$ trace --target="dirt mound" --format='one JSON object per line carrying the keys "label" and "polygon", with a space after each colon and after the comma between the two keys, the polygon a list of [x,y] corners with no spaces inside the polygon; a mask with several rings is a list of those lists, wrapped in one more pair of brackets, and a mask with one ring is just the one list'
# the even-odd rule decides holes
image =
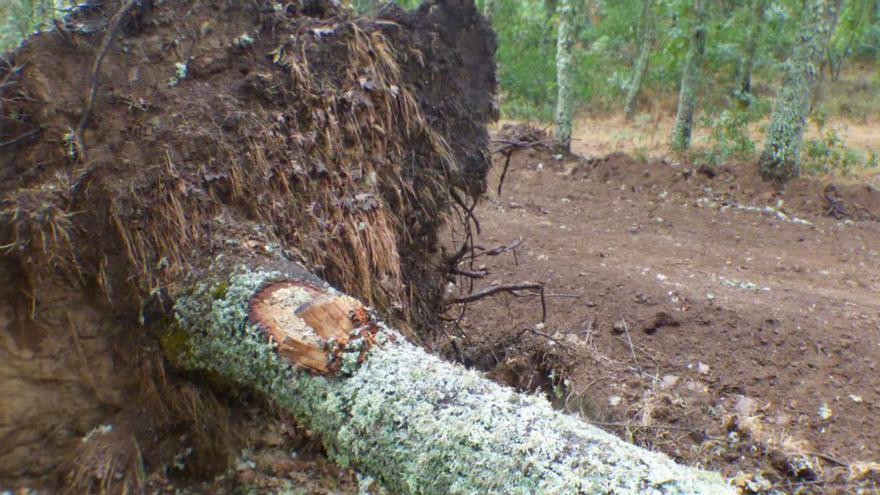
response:
{"label": "dirt mound", "polygon": [[605,181],[613,180],[625,182],[634,192],[666,192],[685,199],[700,200],[702,204],[724,208],[738,208],[745,207],[762,208],[769,207],[787,216],[828,216],[838,219],[880,221],[880,191],[870,185],[836,184],[807,177],[801,177],[790,181],[781,188],[762,179],[756,165],[748,163],[727,164],[716,168],[706,166],[694,167],[665,160],[642,161],[624,153],[614,153],[605,157],[568,164],[566,170],[579,177],[591,176]]}
{"label": "dirt mound", "polygon": [[[375,18],[358,18],[331,2],[217,2],[181,0],[164,2],[115,2],[81,7],[54,30],[33,36],[0,69],[0,238],[3,290],[0,296],[0,385],[9,400],[0,417],[0,479],[45,478],[65,464],[59,459],[89,431],[126,407],[136,390],[150,389],[164,365],[150,365],[146,379],[131,371],[156,353],[156,334],[138,338],[137,326],[160,327],[169,309],[166,285],[194,267],[193,252],[211,247],[219,257],[224,247],[214,245],[212,233],[236,222],[270,226],[257,234],[331,283],[386,312],[386,317],[414,326],[425,326],[435,320],[445,277],[437,235],[443,223],[484,191],[488,165],[486,121],[494,117],[494,35],[469,0],[435,0],[410,13],[390,5]],[[144,453],[148,472],[159,464]]]}

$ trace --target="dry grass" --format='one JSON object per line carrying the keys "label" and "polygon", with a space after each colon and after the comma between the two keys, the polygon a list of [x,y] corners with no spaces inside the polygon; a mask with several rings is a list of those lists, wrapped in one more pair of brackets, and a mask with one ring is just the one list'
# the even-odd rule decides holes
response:
{"label": "dry grass", "polygon": [[[577,117],[573,126],[572,151],[577,154],[589,157],[601,157],[612,153],[621,152],[645,159],[676,157],[669,145],[674,123],[674,111],[669,111],[666,105],[656,105],[647,112],[639,114],[633,121],[627,121],[621,113],[596,115],[582,114]],[[832,169],[825,172],[814,171],[821,179],[857,183],[869,182],[880,185],[880,168],[868,166],[868,160],[872,154],[880,157],[880,121],[873,119],[844,118],[839,117],[830,119],[821,126],[814,119],[809,121],[804,139],[820,142],[831,134],[839,139],[838,150],[851,150],[864,160],[862,165],[847,169],[844,174],[839,170]],[[700,124],[698,119],[692,140],[692,149],[688,156],[697,155],[711,148],[710,129]],[[759,153],[763,142],[763,129],[768,119],[763,119],[749,125],[746,135],[755,143],[756,149]],[[517,122],[502,119],[494,128],[499,129],[505,124]],[[757,160],[757,157],[743,157],[739,160]]]}

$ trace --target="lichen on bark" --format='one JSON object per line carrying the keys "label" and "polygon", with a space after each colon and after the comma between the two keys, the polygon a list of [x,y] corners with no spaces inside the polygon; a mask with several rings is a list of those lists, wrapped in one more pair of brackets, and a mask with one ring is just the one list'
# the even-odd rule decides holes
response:
{"label": "lichen on bark", "polygon": [[574,105],[573,69],[572,52],[574,43],[575,19],[576,12],[573,0],[560,0],[558,8],[559,18],[556,59],[557,81],[557,101],[555,119],[556,128],[555,135],[555,142],[558,149],[569,153],[571,144],[573,109]]}
{"label": "lichen on bark", "polygon": [[808,0],[804,10],[797,42],[791,55],[785,65],[785,73],[767,129],[765,145],[759,163],[760,172],[765,179],[784,181],[800,175],[800,149],[810,107],[811,94],[820,69],[826,46],[834,31],[842,0]]}
{"label": "lichen on bark", "polygon": [[[675,464],[665,456],[630,445],[612,435],[553,409],[544,398],[517,393],[462,367],[442,361],[406,341],[401,335],[380,323],[375,345],[364,355],[356,339],[346,346],[343,366],[335,375],[321,376],[296,368],[279,357],[248,313],[253,296],[269,284],[286,279],[298,280],[299,270],[288,272],[274,268],[265,270],[241,268],[203,283],[196,283],[188,293],[177,298],[175,309],[177,324],[192,337],[186,360],[188,367],[209,370],[263,394],[321,437],[330,457],[343,467],[351,467],[378,480],[393,493],[440,494],[488,493],[519,494],[535,493],[694,494],[720,495],[734,493],[719,475]],[[217,284],[224,284],[225,291],[216,291]]]}
{"label": "lichen on bark", "polygon": [[703,21],[701,0],[695,0],[694,5],[697,19],[691,38],[683,70],[676,116],[673,132],[671,146],[674,151],[684,151],[689,147],[693,130],[694,115],[696,106],[696,95],[701,75],[701,69],[706,42],[707,33]]}

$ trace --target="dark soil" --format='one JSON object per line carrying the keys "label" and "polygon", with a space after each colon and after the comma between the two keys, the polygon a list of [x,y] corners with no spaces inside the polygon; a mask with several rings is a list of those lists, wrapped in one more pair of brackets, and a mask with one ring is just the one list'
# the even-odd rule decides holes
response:
{"label": "dark soil", "polygon": [[[451,323],[448,337],[439,344],[450,355],[481,368],[502,381],[524,389],[541,389],[567,408],[634,441],[663,451],[687,463],[705,465],[758,487],[774,486],[785,493],[854,493],[857,486],[876,488],[877,467],[860,481],[848,469],[880,458],[880,378],[880,192],[867,187],[828,186],[807,178],[795,180],[782,191],[761,182],[753,165],[734,165],[706,171],[662,162],[643,163],[620,153],[589,162],[569,155],[560,161],[540,146],[513,153],[500,198],[493,194],[475,211],[483,229],[475,244],[488,249],[524,239],[514,254],[477,258],[473,268],[487,268],[491,274],[475,282],[473,289],[529,281],[545,283],[548,320],[541,326],[539,297],[523,292],[486,299],[470,305],[458,327]],[[845,214],[837,217],[826,196],[831,192]],[[498,179],[505,158],[498,155],[493,176]],[[468,292],[468,280],[449,290]]]}
{"label": "dark soil", "polygon": [[[221,231],[232,228],[246,231],[341,289],[373,305],[403,329],[434,327],[446,279],[438,238],[442,226],[484,190],[488,162],[486,122],[494,118],[494,35],[469,0],[432,0],[410,13],[389,5],[375,18],[357,18],[331,1],[282,2],[177,0],[140,3],[123,15],[98,73],[92,69],[120,1],[84,4],[58,28],[33,36],[0,67],[0,443],[0,488],[68,486],[73,492],[130,489],[215,478],[253,439],[236,433],[254,429],[244,407],[266,406],[243,391],[230,391],[206,377],[179,377],[160,352],[178,346],[167,329],[176,283],[223,252]],[[288,453],[302,444],[296,435],[281,436]],[[94,104],[86,105],[92,82],[97,81]]]}

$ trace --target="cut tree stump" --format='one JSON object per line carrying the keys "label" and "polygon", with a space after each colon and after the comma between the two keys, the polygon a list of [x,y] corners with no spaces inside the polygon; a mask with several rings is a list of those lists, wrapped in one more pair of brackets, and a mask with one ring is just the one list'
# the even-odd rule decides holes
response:
{"label": "cut tree stump", "polygon": [[368,308],[316,279],[295,263],[263,254],[246,260],[222,258],[176,297],[175,319],[189,343],[178,358],[188,368],[209,370],[235,383],[258,391],[291,414],[303,425],[319,435],[330,457],[342,466],[354,468],[375,479],[392,492],[427,494],[469,493],[696,494],[719,495],[736,493],[718,474],[676,464],[666,456],[631,445],[606,432],[552,408],[545,399],[496,384],[477,373],[432,356],[377,319]]}

